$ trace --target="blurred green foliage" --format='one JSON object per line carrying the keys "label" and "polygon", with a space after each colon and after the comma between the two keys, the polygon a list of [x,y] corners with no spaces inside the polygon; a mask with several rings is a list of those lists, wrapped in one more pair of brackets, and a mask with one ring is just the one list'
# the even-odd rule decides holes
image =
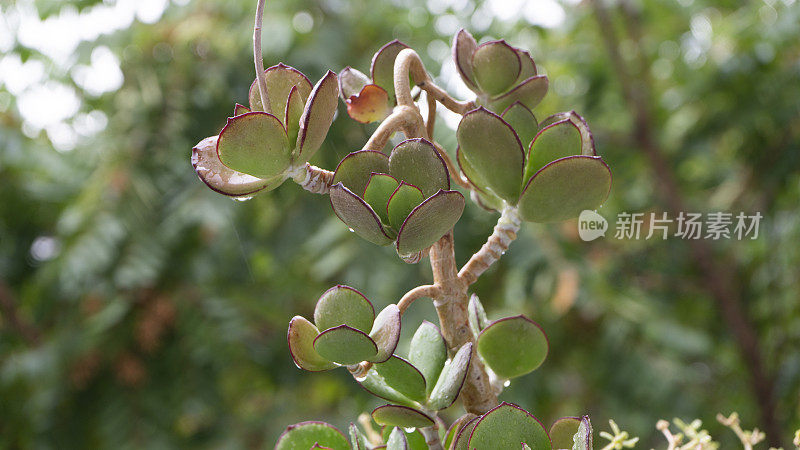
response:
{"label": "blurred green foliage", "polygon": [[[323,419],[341,427],[378,403],[340,371],[312,375],[295,368],[285,345],[289,317],[310,314],[317,296],[336,282],[356,286],[381,308],[431,277],[427,263],[404,265],[391,251],[352,237],[331,212],[328,200],[290,184],[246,203],[236,203],[205,188],[188,165],[191,146],[221,129],[235,102],[244,103],[253,74],[251,49],[253,3],[217,0],[172,3],[157,23],[134,22],[130,27],[81,44],[69,64],[86,64],[95,45],[107,45],[119,59],[125,83],[116,91],[97,96],[87,94],[66,69],[18,41],[8,54],[44,63],[46,77],[75,89],[82,101],[80,112],[101,111],[108,121],[104,132],[80,140],[72,151],[55,151],[46,134],[25,126],[16,98],[0,85],[0,448],[271,447],[285,425],[304,419]],[[766,367],[775,379],[778,418],[786,440],[800,424],[800,278],[796,275],[800,260],[800,38],[800,6],[793,0],[735,2],[727,0],[635,1],[608,4],[620,36],[622,56],[648,84],[654,133],[693,212],[760,212],[764,215],[758,240],[713,242],[716,258],[732,272],[758,336]],[[654,425],[658,418],[700,418],[722,444],[733,442],[712,419],[719,412],[739,411],[745,425],[761,425],[744,362],[680,239],[618,240],[612,234],[588,244],[578,240],[574,221],[561,225],[526,225],[506,256],[474,286],[492,316],[523,313],[540,322],[550,337],[551,355],[535,374],[516,380],[501,398],[524,406],[548,423],[559,416],[589,413],[597,425],[612,417],[649,446],[658,442]],[[447,74],[451,32],[464,25],[478,37],[498,37],[529,50],[551,79],[551,90],[537,116],[574,108],[590,122],[600,153],[614,170],[614,188],[601,214],[664,211],[652,171],[635,139],[635,115],[623,99],[618,71],[606,51],[591,3],[565,2],[566,18],[558,28],[533,27],[521,17],[491,20],[493,4],[458,1],[277,0],[268,2],[264,41],[266,64],[286,62],[317,80],[327,69],[366,68],[374,50],[396,37],[418,50],[433,75]],[[339,115],[314,163],[332,169],[341,157],[362,146],[372,128],[349,120],[340,104]],[[456,229],[457,258],[461,264],[484,242],[496,217],[471,204]],[[89,10],[99,1],[35,1],[43,18]],[[435,319],[432,306],[419,303],[404,318],[405,344],[421,318]],[[453,152],[454,133],[440,120],[436,139]],[[2,3],[2,15],[19,5]]]}

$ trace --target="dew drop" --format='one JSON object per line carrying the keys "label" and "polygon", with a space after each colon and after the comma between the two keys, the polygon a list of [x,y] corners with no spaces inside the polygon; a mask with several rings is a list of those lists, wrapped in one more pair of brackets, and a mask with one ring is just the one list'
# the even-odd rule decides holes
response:
{"label": "dew drop", "polygon": [[510,380],[506,380],[503,385],[505,387],[509,387],[511,383],[510,384]]}
{"label": "dew drop", "polygon": [[405,432],[410,433],[412,433],[417,430],[416,429],[415,427],[411,427],[407,428],[404,428]]}
{"label": "dew drop", "polygon": [[252,196],[244,196],[240,197],[233,197],[234,202],[235,201],[242,202],[247,201],[253,198]]}
{"label": "dew drop", "polygon": [[354,377],[355,381],[359,383],[363,382],[367,377],[367,375],[365,374],[360,376]]}
{"label": "dew drop", "polygon": [[354,229],[352,228],[348,228],[349,232],[354,232]]}

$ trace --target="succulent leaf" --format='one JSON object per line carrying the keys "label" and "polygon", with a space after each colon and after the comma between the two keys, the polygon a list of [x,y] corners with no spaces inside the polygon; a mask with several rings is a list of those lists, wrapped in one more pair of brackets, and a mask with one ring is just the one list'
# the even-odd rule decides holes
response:
{"label": "succulent leaf", "polygon": [[552,446],[554,450],[571,450],[574,444],[573,437],[578,433],[581,423],[581,417],[564,417],[555,421],[551,426],[549,433],[550,438],[552,442]]}
{"label": "succulent leaf", "polygon": [[469,342],[462,346],[445,367],[439,376],[435,386],[432,391],[428,403],[429,408],[435,410],[440,410],[449,407],[456,399],[466,378],[467,373],[472,355],[473,344]]}
{"label": "succulent leaf", "polygon": [[482,304],[476,294],[472,294],[468,304],[468,320],[471,328],[476,337],[481,331],[490,324]]}
{"label": "succulent leaf", "polygon": [[258,192],[271,190],[277,187],[284,181],[285,177],[281,175],[268,179],[263,179],[231,169],[223,164],[220,160],[217,151],[218,135],[202,139],[192,150],[191,163],[198,177],[211,189],[224,195],[235,197],[245,197],[250,196]]}
{"label": "succulent leaf", "polygon": [[396,146],[392,151],[389,158],[389,172],[398,179],[418,187],[426,199],[441,190],[450,190],[450,182],[447,167],[433,145],[429,141],[418,138],[416,139],[407,139]]}
{"label": "succulent leaf", "polygon": [[389,220],[387,206],[390,198],[399,185],[399,181],[390,175],[381,173],[372,173],[365,189],[363,198],[379,216],[384,225],[389,225]]}
{"label": "succulent leaf", "polygon": [[363,379],[359,380],[360,385],[367,391],[373,395],[393,403],[408,406],[413,406],[414,402],[400,393],[389,385],[373,366],[367,373]]}
{"label": "succulent leaf", "polygon": [[372,173],[389,173],[389,157],[382,152],[362,150],[350,153],[341,160],[336,169],[332,183],[341,183],[355,194],[360,195],[364,193]]}
{"label": "succulent leaf", "polygon": [[352,96],[359,94],[366,84],[370,84],[370,80],[368,76],[361,72],[348,66],[346,66],[338,75],[340,94],[343,100],[346,100]]}
{"label": "succulent leaf", "polygon": [[369,334],[370,338],[375,342],[379,352],[369,360],[376,363],[384,362],[391,357],[396,348],[399,341],[401,329],[401,314],[399,309],[396,304],[388,304],[376,317],[371,331]]}
{"label": "succulent leaf", "polygon": [[302,369],[310,371],[321,371],[333,369],[336,365],[318,354],[313,345],[314,341],[319,334],[319,332],[316,326],[301,316],[295,316],[290,322],[287,337],[290,353],[296,365]]}
{"label": "succulent leaf", "polygon": [[520,59],[521,69],[516,83],[519,83],[533,76],[537,75],[537,70],[536,65],[532,57],[528,51],[516,48],[515,49]]}
{"label": "succulent leaf", "polygon": [[532,177],[523,191],[518,205],[521,219],[533,222],[554,222],[576,217],[584,210],[598,208],[606,199],[610,191],[612,178],[610,170],[600,157],[578,155],[562,158],[547,164]]}
{"label": "succulent leaf", "polygon": [[275,447],[275,450],[304,450],[312,448],[329,448],[335,450],[348,450],[350,446],[343,434],[337,429],[331,425],[323,422],[309,421],[291,425],[281,434]]}
{"label": "succulent leaf", "polygon": [[533,449],[551,449],[551,443],[546,431],[539,420],[523,409],[515,405],[504,402],[502,404],[494,408],[479,418],[469,440],[469,449],[486,450],[505,448],[518,448],[523,443],[527,444]]}
{"label": "succulent leaf", "polygon": [[477,340],[477,352],[488,366],[501,378],[512,378],[527,374],[540,366],[547,356],[549,344],[546,336],[539,325],[524,316],[519,316],[503,318],[493,322],[481,332]]}
{"label": "succulent leaf", "polygon": [[290,166],[290,152],[286,132],[280,120],[273,115],[261,112],[251,112],[228,119],[226,126],[221,131],[217,145],[217,151],[221,162],[232,170],[264,179],[270,179],[281,175]]}
{"label": "succulent leaf", "polygon": [[469,450],[469,440],[472,433],[480,417],[475,417],[470,420],[457,432],[453,443],[452,450]]}
{"label": "succulent leaf", "polygon": [[374,341],[367,335],[361,331],[346,325],[341,325],[321,332],[314,340],[313,347],[324,358],[342,365],[350,365],[374,358],[378,354],[378,349]]}
{"label": "succulent leaf", "polygon": [[452,52],[455,63],[459,73],[462,79],[468,87],[474,91],[478,89],[475,82],[472,61],[472,56],[478,46],[477,42],[471,34],[464,29],[460,29],[456,34],[453,41]]}
{"label": "succulent leaf", "polygon": [[305,107],[305,100],[301,98],[300,92],[296,86],[292,86],[288,98],[284,122],[287,132],[288,141],[292,143],[296,142],[300,127],[300,120]]}
{"label": "succulent leaf", "polygon": [[351,450],[367,450],[367,442],[366,438],[355,424],[351,422],[349,425],[349,434],[351,446]]}
{"label": "succulent leaf", "polygon": [[409,255],[423,250],[433,244],[451,229],[462,215],[465,204],[463,195],[456,191],[439,191],[418,206],[408,215],[398,233],[396,248],[399,255]]}
{"label": "succulent leaf", "polygon": [[547,93],[549,86],[549,81],[546,75],[536,75],[525,80],[506,93],[491,99],[488,103],[488,107],[493,111],[502,111],[515,102],[520,102],[528,108],[532,110],[541,102]]}
{"label": "succulent leaf", "polygon": [[319,148],[327,134],[335,115],[338,104],[339,91],[336,73],[328,71],[324,77],[315,85],[306,103],[305,108],[299,121],[300,126],[294,156],[299,162],[307,162]]}
{"label": "succulent leaf", "polygon": [[375,315],[374,308],[372,304],[362,293],[351,287],[342,285],[338,285],[326,291],[317,301],[314,312],[314,322],[319,329],[326,330],[344,324],[368,334],[371,329]]}
{"label": "succulent leaf", "polygon": [[379,217],[371,207],[366,202],[340,183],[338,183],[331,187],[329,194],[331,205],[336,215],[349,227],[360,236],[370,242],[380,245],[387,245],[394,241],[394,238],[389,235],[383,226]]}
{"label": "succulent leaf", "polygon": [[[270,105],[275,116],[280,118],[284,117],[288,98],[292,87],[297,87],[301,98],[304,104],[313,87],[307,77],[298,70],[292,67],[279,63],[280,64],[265,69],[264,75],[266,83],[268,96],[270,100]],[[263,111],[257,79],[251,84],[249,95],[250,109],[253,111]]]}
{"label": "succulent leaf", "polygon": [[475,80],[482,91],[492,96],[500,94],[508,90],[518,78],[521,70],[520,58],[516,50],[504,41],[500,40],[487,42],[478,46],[472,54],[472,63]]}
{"label": "succulent leaf", "polygon": [[372,412],[372,416],[376,423],[383,425],[400,427],[405,428],[422,428],[431,426],[435,423],[434,420],[424,413],[414,408],[396,405],[385,405],[375,408]]}
{"label": "succulent leaf", "polygon": [[384,362],[375,364],[375,368],[378,373],[389,386],[410,399],[420,402],[424,401],[426,397],[426,381],[422,373],[414,366],[409,362],[404,359],[397,356],[393,356]]}
{"label": "succulent leaf", "polygon": [[398,53],[409,46],[397,40],[393,40],[380,48],[373,57],[371,64],[370,73],[374,84],[378,85],[386,91],[391,102],[395,103],[394,80],[394,63]]}
{"label": "succulent leaf", "polygon": [[581,136],[577,127],[570,120],[564,120],[547,126],[538,132],[531,143],[526,166],[524,179],[528,180],[545,165],[557,159],[569,156],[581,154]]}
{"label": "succulent leaf", "polygon": [[432,391],[444,366],[447,359],[447,347],[444,339],[439,329],[432,323],[424,320],[413,336],[409,348],[409,362],[419,369],[426,381],[426,390],[428,394]]}
{"label": "succulent leaf", "polygon": [[425,198],[420,188],[402,181],[392,194],[387,205],[387,216],[389,219],[389,224],[395,229],[399,229],[412,210],[422,203]]}
{"label": "succulent leaf", "polygon": [[519,102],[515,102],[504,110],[501,116],[516,132],[524,149],[528,148],[531,142],[539,131],[539,127],[536,119],[532,112],[526,106]]}
{"label": "succulent leaf", "polygon": [[383,120],[391,113],[392,107],[388,93],[380,86],[373,84],[367,84],[356,94],[349,96],[346,100],[348,115],[355,120],[361,123],[369,123]]}
{"label": "succulent leaf", "polygon": [[449,449],[453,448],[454,442],[459,432],[471,421],[477,418],[477,416],[471,413],[467,413],[456,419],[450,426],[445,434],[443,441],[443,445],[444,449]]}
{"label": "succulent leaf", "polygon": [[238,103],[236,103],[234,109],[234,116],[236,116],[247,113],[252,111],[250,109]]}
{"label": "succulent leaf", "polygon": [[387,441],[386,450],[409,450],[408,442],[406,438],[405,434],[401,428],[394,427],[391,432]]}

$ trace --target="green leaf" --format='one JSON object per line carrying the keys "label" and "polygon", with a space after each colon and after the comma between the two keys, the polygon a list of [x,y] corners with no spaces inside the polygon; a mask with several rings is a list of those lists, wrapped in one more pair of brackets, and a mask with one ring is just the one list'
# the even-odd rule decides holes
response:
{"label": "green leaf", "polygon": [[350,153],[341,160],[336,169],[332,183],[335,184],[340,182],[351,191],[357,195],[361,196],[365,191],[366,186],[373,173],[389,173],[389,157],[383,153],[375,151],[365,151],[363,150]]}
{"label": "green leaf", "polygon": [[413,406],[414,402],[410,399],[404,396],[388,385],[381,375],[377,372],[373,366],[362,380],[357,380],[364,389],[373,395],[397,404],[409,406]]}
{"label": "green leaf", "polygon": [[344,324],[366,333],[370,332],[375,316],[374,307],[364,295],[352,287],[341,285],[337,285],[324,292],[317,302],[314,312],[314,322],[319,329],[326,330]]}
{"label": "green leaf", "polygon": [[380,48],[375,54],[372,59],[370,71],[373,82],[382,88],[388,93],[390,100],[393,104],[395,100],[394,83],[394,62],[399,52],[408,47],[407,45],[397,40],[393,40]]}
{"label": "green leaf", "polygon": [[436,384],[431,393],[428,403],[428,407],[433,410],[439,410],[444,409],[452,405],[455,401],[462,387],[466,377],[471,359],[473,346],[472,342],[468,342],[461,347],[453,357],[449,364],[446,364],[440,375]]}
{"label": "green leaf", "polygon": [[521,70],[521,62],[516,50],[504,41],[500,40],[487,42],[478,46],[472,54],[472,63],[475,80],[482,91],[490,95],[497,95],[509,89],[517,79]]}
{"label": "green leaf", "polygon": [[425,379],[420,371],[409,362],[397,356],[393,356],[382,363],[375,364],[375,368],[388,385],[405,396],[413,400],[420,402],[424,402],[426,397],[425,383]]}
{"label": "green leaf", "polygon": [[540,124],[540,128],[543,129],[551,125],[568,119],[572,124],[578,128],[581,136],[581,150],[580,154],[586,156],[596,156],[596,152],[593,135],[585,119],[574,111],[573,111],[554,114],[548,117]]}
{"label": "green leaf", "polygon": [[314,349],[325,359],[336,362],[342,365],[350,365],[374,358],[378,351],[375,342],[364,333],[358,330],[345,325],[341,325],[321,332],[314,341]]}
{"label": "green leaf", "polygon": [[288,141],[296,143],[300,127],[300,121],[304,108],[305,104],[297,87],[293,86],[290,92],[288,99],[284,122],[287,132]]}
{"label": "green leaf", "polygon": [[366,202],[340,183],[338,183],[331,187],[329,194],[332,207],[336,215],[349,227],[360,236],[370,242],[380,245],[386,245],[390,243],[394,240],[383,227],[378,216],[374,211]]}
{"label": "green leaf", "polygon": [[515,83],[516,84],[520,83],[529,78],[533,76],[537,75],[537,70],[536,65],[532,57],[528,51],[515,48],[520,59],[521,69],[518,77]]}
{"label": "green leaf", "polygon": [[[264,72],[268,95],[273,116],[283,118],[285,115],[285,111],[290,92],[292,87],[296,87],[299,92],[301,100],[305,103],[313,87],[307,77],[298,70],[285,64],[279,63],[280,64],[267,68]],[[249,93],[250,109],[253,111],[263,111],[257,79],[251,84]]]}
{"label": "green leaf", "polygon": [[577,127],[570,120],[563,120],[543,128],[535,137],[531,143],[526,166],[524,179],[528,180],[539,170],[547,164],[557,159],[580,154],[581,150],[581,136]]}
{"label": "green leaf", "polygon": [[459,73],[462,79],[469,88],[474,91],[478,91],[474,78],[474,74],[472,62],[472,57],[478,45],[473,36],[467,30],[460,29],[454,37],[452,48],[452,55]]}
{"label": "green leaf", "polygon": [[551,162],[534,175],[528,183],[522,194],[518,205],[520,216],[523,220],[534,222],[556,222],[576,217],[584,210],[594,210],[604,202],[610,191],[612,179],[610,170],[600,157],[586,156],[571,156]]}
{"label": "green leaf", "polygon": [[351,450],[367,450],[367,442],[366,438],[355,424],[351,422],[349,425],[349,434],[351,446]]}
{"label": "green leaf", "polygon": [[501,116],[516,132],[524,149],[529,147],[531,142],[539,131],[539,127],[536,119],[532,112],[524,104],[515,101],[513,104],[504,110]]}
{"label": "green leaf", "polygon": [[289,322],[288,337],[288,342],[290,353],[295,363],[299,368],[310,371],[320,371],[329,370],[337,367],[335,364],[320,356],[314,348],[314,341],[319,334],[319,332],[316,326],[301,316],[296,316]]}
{"label": "green leaf", "polygon": [[456,191],[439,191],[414,209],[408,216],[399,231],[397,241],[397,252],[401,255],[409,255],[425,249],[434,243],[450,230],[462,215],[465,204],[463,195]]}
{"label": "green leaf", "polygon": [[336,73],[329,70],[326,74],[314,87],[306,103],[305,108],[299,121],[300,125],[294,157],[300,162],[305,162],[309,161],[322,144],[327,134],[335,115],[338,104],[339,91]]}
{"label": "green leaf", "polygon": [[457,129],[457,137],[460,149],[472,168],[493,192],[510,203],[515,204],[519,196],[522,183],[524,156],[522,146],[514,130],[501,118],[495,114],[481,107],[464,115]]}
{"label": "green leaf", "polygon": [[399,180],[418,187],[426,199],[440,190],[450,190],[450,184],[449,175],[446,165],[432,144],[424,139],[418,138],[406,140],[397,145],[392,151],[389,158],[389,173]]}
{"label": "green leaf", "polygon": [[371,207],[380,218],[383,223],[388,225],[389,221],[387,205],[392,195],[399,185],[399,181],[390,175],[381,173],[372,173],[365,189],[363,198]]}
{"label": "green leaf", "polygon": [[522,443],[526,443],[533,449],[539,450],[544,449],[551,450],[551,442],[542,424],[533,416],[523,409],[515,405],[504,402],[479,418],[470,438],[469,443],[469,449],[484,450],[520,448]]}
{"label": "green leaf", "polygon": [[401,329],[401,314],[399,309],[396,304],[388,304],[376,317],[371,331],[369,335],[372,340],[376,343],[378,350],[378,354],[369,361],[377,363],[383,362],[390,358],[396,348],[399,341]]}
{"label": "green leaf", "polygon": [[491,99],[488,103],[489,108],[493,111],[502,111],[515,102],[520,102],[532,111],[543,100],[549,88],[549,81],[546,75],[539,75],[530,77],[505,94]]}
{"label": "green leaf", "polygon": [[576,433],[573,437],[573,442],[572,450],[592,450],[592,428],[589,416],[585,415],[581,417],[581,423]]}
{"label": "green leaf", "polygon": [[469,440],[474,429],[480,417],[475,417],[467,422],[456,435],[453,446],[453,450],[469,450]]}
{"label": "green leaf", "polygon": [[331,425],[323,422],[309,421],[289,426],[280,436],[274,450],[307,450],[311,448],[316,444],[322,447],[337,450],[348,450],[350,446],[343,434],[337,429]]}
{"label": "green leaf", "polygon": [[236,103],[234,109],[234,116],[236,116],[247,113],[252,111],[250,109],[238,103]]}
{"label": "green leaf", "polygon": [[419,410],[410,407],[395,405],[384,405],[378,407],[373,410],[372,415],[373,420],[380,425],[395,426],[405,428],[422,428],[434,425],[434,420]]}
{"label": "green leaf", "polygon": [[571,450],[574,444],[573,437],[578,431],[581,424],[581,417],[563,417],[554,422],[549,431],[549,435],[552,442],[552,446],[554,450]]}
{"label": "green leaf", "polygon": [[540,366],[547,356],[549,344],[546,336],[539,325],[523,315],[496,320],[482,331],[477,340],[477,352],[488,366],[501,378],[512,378],[527,374]]}
{"label": "green leaf", "polygon": [[468,413],[463,415],[454,421],[450,426],[445,434],[443,442],[443,449],[449,449],[454,448],[453,444],[459,432],[471,421],[472,421],[478,417],[472,413]]}
{"label": "green leaf", "polygon": [[477,295],[472,293],[468,305],[468,320],[471,328],[475,336],[478,336],[481,331],[489,324],[489,322],[484,309]]}
{"label": "green leaf", "polygon": [[387,441],[386,450],[408,450],[408,443],[405,434],[401,428],[394,427],[391,432]]}
{"label": "green leaf", "polygon": [[218,135],[202,139],[192,150],[191,163],[198,177],[211,189],[224,195],[235,197],[247,197],[261,191],[265,192],[277,188],[285,180],[285,176],[281,175],[268,179],[263,179],[233,170],[226,166],[220,161],[217,151]]}
{"label": "green leaf", "polygon": [[347,66],[339,73],[338,77],[340,93],[343,99],[346,100],[354,95],[358,95],[365,86],[370,83],[369,77],[361,72],[348,66]]}
{"label": "green leaf", "polygon": [[442,370],[447,359],[447,347],[445,341],[438,328],[432,323],[424,320],[413,336],[409,348],[409,362],[419,369],[424,377],[426,384],[426,393],[430,394]]}
{"label": "green leaf", "polygon": [[412,210],[422,203],[425,198],[421,190],[415,186],[402,181],[401,182],[390,198],[387,207],[387,213],[390,225],[395,229],[399,229]]}
{"label": "green leaf", "polygon": [[288,146],[287,136],[282,124],[275,116],[261,112],[251,112],[228,119],[226,125],[220,133],[217,149],[221,162],[231,169],[240,172],[264,179],[269,179],[282,175],[290,165],[290,150]]}

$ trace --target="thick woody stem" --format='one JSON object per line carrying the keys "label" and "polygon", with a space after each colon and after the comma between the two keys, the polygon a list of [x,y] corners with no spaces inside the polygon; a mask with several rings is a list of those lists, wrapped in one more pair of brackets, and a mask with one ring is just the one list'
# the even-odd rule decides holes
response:
{"label": "thick woody stem", "polygon": [[416,109],[411,94],[409,79],[409,74],[417,84],[429,80],[429,76],[421,60],[416,52],[413,49],[407,48],[399,52],[395,60],[393,76],[394,76],[394,87],[398,105],[410,106]]}
{"label": "thick woody stem", "polygon": [[[434,285],[439,286],[439,292],[434,301],[442,332],[450,352],[454,352],[466,343],[474,341],[474,336],[469,326],[467,308],[468,301],[467,290],[468,285],[459,279],[454,254],[453,236],[452,231],[444,236],[431,247],[430,254],[431,265],[433,273]],[[478,357],[473,345],[473,353],[466,381],[460,393],[464,408],[469,412],[480,415],[486,412],[497,404],[497,397],[483,364]]]}
{"label": "thick woody stem", "polygon": [[476,108],[476,103],[473,101],[459,101],[450,96],[448,93],[428,79],[417,84],[421,89],[425,91],[437,101],[441,103],[444,107],[455,113],[462,115],[471,110]]}
{"label": "thick woody stem", "polygon": [[301,166],[295,169],[290,175],[292,179],[304,189],[312,193],[319,194],[327,194],[330,189],[334,175],[334,172],[306,163],[305,166]]}
{"label": "thick woody stem", "polygon": [[410,137],[420,136],[424,127],[421,117],[415,106],[397,106],[393,111],[378,127],[361,150],[383,151],[382,150],[391,136],[398,130],[402,130]]}
{"label": "thick woody stem", "polygon": [[262,29],[264,8],[266,0],[258,0],[256,11],[253,41],[254,57],[254,61],[260,96],[264,111],[270,113],[272,112],[270,101],[268,95],[263,63],[262,44]]}
{"label": "thick woody stem", "polygon": [[478,252],[474,254],[461,270],[458,275],[458,278],[467,285],[473,284],[478,278],[483,273],[507,251],[511,242],[516,239],[521,223],[516,207],[506,206],[503,210],[492,234]]}
{"label": "thick woody stem", "polygon": [[419,429],[425,439],[428,446],[429,450],[443,450],[442,444],[440,439],[438,430],[436,426],[431,426],[433,427],[428,427]]}
{"label": "thick woody stem", "polygon": [[422,285],[411,290],[404,295],[397,304],[401,314],[403,314],[412,303],[416,300],[423,297],[434,298],[439,292],[439,287],[435,285]]}

